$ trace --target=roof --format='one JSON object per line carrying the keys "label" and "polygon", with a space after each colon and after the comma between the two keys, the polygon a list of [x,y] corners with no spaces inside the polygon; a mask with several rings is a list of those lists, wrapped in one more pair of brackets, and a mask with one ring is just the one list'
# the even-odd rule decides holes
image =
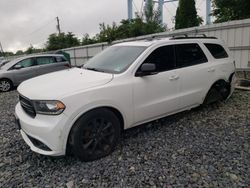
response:
{"label": "roof", "polygon": [[33,57],[41,57],[56,56],[64,56],[61,54],[38,54],[34,55],[29,55],[25,56],[12,60],[3,66],[2,69],[8,69],[17,63],[17,62],[22,60],[25,59]]}
{"label": "roof", "polygon": [[181,42],[185,42],[196,41],[194,42],[201,41],[212,41],[216,43],[218,43],[220,40],[216,38],[208,37],[190,37],[184,38],[186,37],[180,38],[175,38],[177,39],[170,37],[166,37],[168,38],[156,38],[141,40],[136,41],[126,42],[115,44],[115,46],[143,46],[147,47],[152,45],[162,43],[166,43],[170,42],[172,43],[176,41]]}

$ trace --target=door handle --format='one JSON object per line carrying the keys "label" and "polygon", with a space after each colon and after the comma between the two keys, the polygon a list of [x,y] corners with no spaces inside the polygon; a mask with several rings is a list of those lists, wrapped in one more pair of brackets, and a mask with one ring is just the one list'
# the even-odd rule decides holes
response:
{"label": "door handle", "polygon": [[215,70],[215,68],[210,68],[209,67],[208,72],[214,72]]}
{"label": "door handle", "polygon": [[169,77],[169,80],[172,80],[170,81],[174,80],[178,80],[179,78],[179,76],[177,75],[173,75]]}

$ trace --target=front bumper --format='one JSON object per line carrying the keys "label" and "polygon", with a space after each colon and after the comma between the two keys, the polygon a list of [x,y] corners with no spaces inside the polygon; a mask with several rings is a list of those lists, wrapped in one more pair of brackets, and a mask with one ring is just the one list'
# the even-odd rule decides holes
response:
{"label": "front bumper", "polygon": [[[22,108],[19,102],[16,106],[15,110],[15,114],[19,124],[20,128],[20,132],[25,142],[28,144],[32,151],[44,155],[56,156],[60,156],[65,155],[66,146],[65,141],[64,125],[65,125],[67,120],[67,116],[63,113],[57,116],[52,116],[36,114],[38,115],[34,118],[33,118],[26,114],[26,113]],[[39,148],[35,143],[34,145],[34,140],[39,142],[45,145],[45,146],[50,149],[43,149]]]}

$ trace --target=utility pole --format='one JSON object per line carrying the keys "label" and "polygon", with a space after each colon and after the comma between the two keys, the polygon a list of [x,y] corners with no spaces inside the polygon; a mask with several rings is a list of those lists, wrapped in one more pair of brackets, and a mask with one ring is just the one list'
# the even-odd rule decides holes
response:
{"label": "utility pole", "polygon": [[[153,0],[154,3],[158,3],[159,19],[160,22],[163,26],[163,6],[166,2],[167,3],[178,1],[179,0]],[[206,0],[206,23],[207,25],[211,24],[211,0]],[[145,7],[147,4],[148,0],[144,0],[145,2]],[[129,7],[128,5],[128,12],[130,8]],[[132,5],[132,0],[131,1],[131,7]],[[131,11],[132,13],[132,8]],[[129,3],[129,0],[128,1]]]}
{"label": "utility pole", "polygon": [[56,17],[57,23],[57,29],[59,33],[60,34],[61,34],[60,23],[59,19],[60,18]]}
{"label": "utility pole", "polygon": [[1,42],[0,43],[0,51],[4,57],[4,53]]}
{"label": "utility pole", "polygon": [[159,16],[159,20],[162,26],[163,24],[163,10],[164,0],[158,0],[158,6]]}
{"label": "utility pole", "polygon": [[133,12],[132,1],[134,0],[127,0],[128,12],[128,20],[131,20],[133,17]]}
{"label": "utility pole", "polygon": [[210,25],[211,23],[211,14],[210,16],[211,12],[211,0],[206,0],[206,25]]}

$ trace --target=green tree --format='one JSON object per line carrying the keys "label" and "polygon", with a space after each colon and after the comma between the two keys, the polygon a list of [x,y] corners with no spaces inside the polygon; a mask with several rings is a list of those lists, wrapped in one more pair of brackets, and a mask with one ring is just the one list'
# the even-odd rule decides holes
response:
{"label": "green tree", "polygon": [[149,0],[146,7],[144,11],[145,13],[145,20],[141,17],[137,15],[136,18],[129,20],[122,20],[118,26],[115,22],[111,25],[106,24],[104,23],[100,24],[100,31],[95,37],[91,38],[90,38],[88,34],[85,34],[82,40],[83,45],[96,43],[99,42],[109,42],[109,43],[116,40],[134,37],[161,32],[165,31],[166,29],[161,24],[159,20],[159,15],[158,11],[155,11],[153,5],[153,1]]}
{"label": "green tree", "polygon": [[117,27],[116,23],[114,23],[110,26],[111,25],[105,25],[105,23],[103,23],[99,25],[100,31],[100,33],[96,35],[97,40],[100,42],[109,42],[109,43],[117,39],[118,38],[120,38],[117,35],[117,31],[118,27]]}
{"label": "green tree", "polygon": [[4,51],[6,52],[2,53],[2,56],[13,56],[15,54],[12,52]]}
{"label": "green tree", "polygon": [[50,35],[47,41],[46,48],[49,51],[61,49],[66,48],[77,46],[81,45],[80,44],[80,41],[75,36],[72,32],[68,32],[66,35],[65,33],[55,34],[55,33]]}
{"label": "green tree", "polygon": [[195,5],[195,0],[179,0],[179,5],[176,12],[175,25],[175,29],[179,29],[192,27],[197,26],[201,24],[202,20],[197,14],[197,13]]}
{"label": "green tree", "polygon": [[[34,48],[31,44],[29,48],[27,48],[27,50],[22,54],[29,54],[36,53],[40,53],[44,51],[44,49],[40,49]],[[21,51],[22,52],[23,51],[18,50],[20,51],[17,51],[16,55],[22,55]]]}
{"label": "green tree", "polygon": [[216,18],[215,22],[217,23],[224,22],[232,20],[236,20],[250,18],[250,1],[248,0],[214,0],[213,3],[214,10],[212,14],[212,15],[216,17]]}
{"label": "green tree", "polygon": [[123,39],[128,38],[135,37],[147,34],[146,30],[145,29],[145,24],[141,18],[139,17],[134,18],[136,19],[128,20],[122,20],[120,25],[117,30],[117,34],[118,38],[116,39]]}
{"label": "green tree", "polygon": [[21,50],[19,50],[14,54],[17,55],[23,55],[25,53]]}
{"label": "green tree", "polygon": [[27,51],[26,49],[25,54],[30,54],[34,53],[34,48],[31,44],[29,48],[27,48]]}
{"label": "green tree", "polygon": [[85,34],[82,39],[82,43],[80,44],[85,45],[87,45],[97,43],[97,39],[95,37],[91,38],[90,38],[89,34]]}
{"label": "green tree", "polygon": [[156,22],[156,23],[160,24],[159,17],[160,14],[159,11],[154,10],[154,5],[153,0],[148,0],[146,5],[145,8],[144,12],[146,21],[146,23]]}

